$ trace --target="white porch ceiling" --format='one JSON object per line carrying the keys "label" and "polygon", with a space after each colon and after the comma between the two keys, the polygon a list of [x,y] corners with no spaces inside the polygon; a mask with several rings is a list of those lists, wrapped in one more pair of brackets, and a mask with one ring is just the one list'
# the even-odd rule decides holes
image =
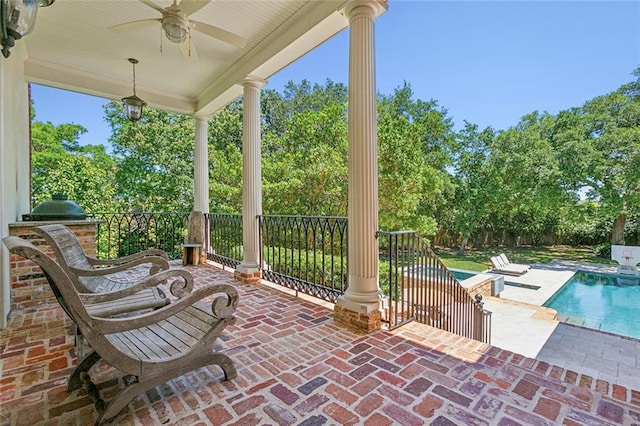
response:
{"label": "white porch ceiling", "polygon": [[[107,28],[126,22],[161,17],[160,13],[137,0],[56,0],[52,6],[39,9],[35,30],[19,43],[26,43],[25,79],[31,82],[111,99],[119,99],[132,94],[132,67],[127,58],[135,58],[140,61],[136,68],[137,95],[154,107],[189,114],[210,114],[242,94],[242,80],[248,75],[266,79],[348,26],[348,22],[341,12],[347,0],[213,0],[189,17],[225,29],[247,39],[246,47],[239,48],[192,30],[192,38],[198,54],[198,60],[190,60],[182,55],[179,45],[171,42],[162,34],[160,24],[124,32],[115,32]],[[153,0],[160,7],[171,6],[172,0]]]}

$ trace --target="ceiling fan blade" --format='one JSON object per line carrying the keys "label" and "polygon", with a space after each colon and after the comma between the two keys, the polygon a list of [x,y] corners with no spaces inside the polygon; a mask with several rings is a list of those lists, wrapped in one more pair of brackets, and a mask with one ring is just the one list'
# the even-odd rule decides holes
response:
{"label": "ceiling fan blade", "polygon": [[187,37],[187,38],[184,42],[180,43],[180,48],[184,57],[189,60],[194,61],[198,59],[197,50],[196,52],[195,46],[191,37]]}
{"label": "ceiling fan blade", "polygon": [[235,34],[221,28],[217,27],[198,21],[190,20],[191,24],[192,24],[194,29],[207,35],[240,48],[244,48],[246,44],[246,40],[243,38]]}
{"label": "ceiling fan blade", "polygon": [[113,31],[118,32],[143,28],[151,26],[161,22],[162,18],[152,18],[150,19],[138,20],[116,25],[108,28],[108,29]]}
{"label": "ceiling fan blade", "polygon": [[142,3],[154,9],[159,12],[164,14],[165,10],[161,7],[152,1],[150,0],[138,0]]}
{"label": "ceiling fan blade", "polygon": [[212,0],[182,0],[178,6],[180,10],[188,16],[196,12],[208,4]]}

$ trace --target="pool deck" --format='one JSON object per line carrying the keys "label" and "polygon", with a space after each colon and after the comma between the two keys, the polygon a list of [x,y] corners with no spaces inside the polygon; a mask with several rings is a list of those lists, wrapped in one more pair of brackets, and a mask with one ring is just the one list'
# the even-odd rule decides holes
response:
{"label": "pool deck", "polygon": [[492,312],[492,345],[499,347],[554,365],[599,379],[640,390],[640,340],[615,335],[557,321],[552,317],[555,311],[541,306],[574,275],[577,270],[605,273],[616,273],[616,267],[609,265],[588,264],[577,262],[555,261],[545,265],[533,265],[530,271],[519,277],[505,276],[505,280],[519,283],[540,286],[538,290],[506,285],[499,298],[485,298],[485,308]]}

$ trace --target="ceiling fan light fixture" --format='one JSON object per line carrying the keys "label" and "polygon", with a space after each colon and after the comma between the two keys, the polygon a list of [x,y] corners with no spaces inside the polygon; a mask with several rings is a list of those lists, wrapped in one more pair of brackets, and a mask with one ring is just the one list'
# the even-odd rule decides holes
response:
{"label": "ceiling fan light fixture", "polygon": [[56,0],[0,0],[0,44],[2,47],[2,54],[5,58],[9,57],[10,53],[9,49],[15,45],[15,41],[20,39],[27,35],[34,29],[37,12],[39,7],[45,7],[50,5]]}
{"label": "ceiling fan light fixture", "polygon": [[147,103],[136,95],[135,72],[135,66],[139,61],[133,58],[129,58],[128,60],[133,66],[133,95],[121,99],[125,106],[127,117],[130,121],[135,122],[139,120],[142,117],[143,107],[147,105]]}
{"label": "ceiling fan light fixture", "polygon": [[176,43],[180,43],[184,42],[187,38],[188,34],[188,21],[184,18],[180,16],[176,15],[166,15],[162,21],[162,27],[167,38],[172,42]]}

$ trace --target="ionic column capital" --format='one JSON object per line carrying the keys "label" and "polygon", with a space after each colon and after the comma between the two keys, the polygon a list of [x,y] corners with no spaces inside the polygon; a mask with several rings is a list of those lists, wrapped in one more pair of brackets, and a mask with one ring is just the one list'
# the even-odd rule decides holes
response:
{"label": "ionic column capital", "polygon": [[243,87],[246,88],[255,88],[259,89],[266,85],[267,84],[267,80],[261,78],[256,76],[251,75],[247,75],[243,80]]}
{"label": "ionic column capital", "polygon": [[349,20],[353,18],[362,16],[374,18],[387,11],[388,7],[386,1],[380,0],[352,0],[344,7],[344,14]]}

